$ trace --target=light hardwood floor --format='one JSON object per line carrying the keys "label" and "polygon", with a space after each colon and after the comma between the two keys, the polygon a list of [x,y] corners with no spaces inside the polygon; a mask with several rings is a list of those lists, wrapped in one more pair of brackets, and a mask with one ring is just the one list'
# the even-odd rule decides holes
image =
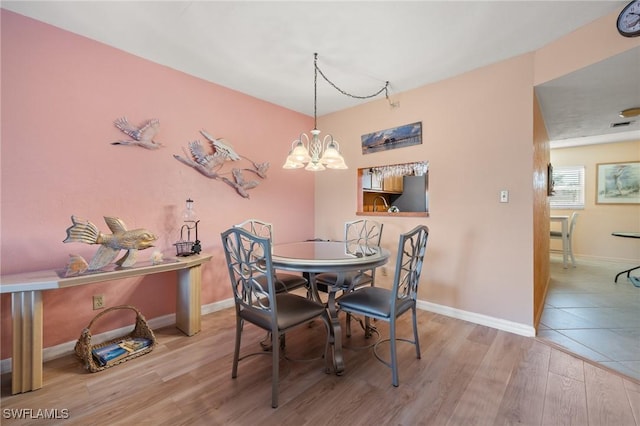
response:
{"label": "light hardwood floor", "polygon": [[[251,357],[240,363],[238,379],[230,378],[234,333],[234,310],[226,310],[203,316],[203,331],[189,339],[172,327],[155,330],[160,345],[149,354],[98,373],[86,373],[71,354],[44,364],[45,387],[34,392],[10,396],[10,376],[2,376],[2,424],[126,425],[330,425],[473,425],[610,425],[623,426],[640,424],[640,384],[577,358],[533,338],[524,337],[428,312],[418,312],[422,359],[416,359],[413,345],[399,343],[400,387],[392,387],[390,370],[374,358],[370,350],[346,350],[346,373],[340,377],[324,373],[324,360],[298,361],[281,361],[280,405],[276,410],[270,407],[271,359],[267,356]],[[322,353],[324,327],[319,322],[287,334],[287,355],[293,359]],[[68,410],[69,419],[50,421],[39,419],[20,420],[6,418],[30,408],[33,416],[41,409]],[[265,332],[247,325],[243,342],[243,352],[257,350]],[[410,336],[410,316],[405,316],[400,326],[401,334]],[[354,328],[353,345],[365,343],[360,329]],[[377,323],[383,336],[387,336],[386,324]]]}
{"label": "light hardwood floor", "polygon": [[[618,278],[618,283],[613,283],[616,273],[637,265],[577,258],[577,267],[563,269],[560,255],[553,254],[551,258],[551,279],[545,305],[538,332],[538,337],[547,341],[555,343],[580,356],[640,381],[640,288],[634,287],[625,275]],[[634,271],[631,275],[637,275],[640,271]]]}

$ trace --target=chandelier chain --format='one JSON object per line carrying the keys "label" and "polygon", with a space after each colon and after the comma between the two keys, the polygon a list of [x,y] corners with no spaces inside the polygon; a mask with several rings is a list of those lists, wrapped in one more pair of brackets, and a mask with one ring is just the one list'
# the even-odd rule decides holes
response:
{"label": "chandelier chain", "polygon": [[389,81],[386,81],[384,86],[376,92],[370,95],[358,96],[360,95],[354,95],[347,92],[340,88],[328,78],[318,66],[317,63],[318,54],[316,52],[314,55],[314,62],[315,74],[314,85],[317,84],[317,73],[320,73],[324,80],[341,93],[346,96],[357,99],[367,99],[375,97],[384,92],[387,100],[389,100],[388,89],[389,85]]}
{"label": "chandelier chain", "polygon": [[327,168],[332,169],[346,169],[348,168],[339,149],[339,145],[330,134],[326,135],[322,141],[319,136],[320,132],[317,128],[317,82],[319,74],[333,87],[342,94],[349,97],[359,99],[367,99],[372,98],[384,92],[387,100],[389,101],[388,90],[389,84],[388,80],[384,86],[373,94],[365,96],[359,96],[351,94],[343,90],[330,80],[326,76],[320,69],[317,64],[318,54],[314,53],[314,128],[311,132],[311,139],[306,133],[302,133],[299,139],[293,141],[292,146],[283,168],[288,169],[295,169],[305,167],[306,170],[313,171],[321,171]]}

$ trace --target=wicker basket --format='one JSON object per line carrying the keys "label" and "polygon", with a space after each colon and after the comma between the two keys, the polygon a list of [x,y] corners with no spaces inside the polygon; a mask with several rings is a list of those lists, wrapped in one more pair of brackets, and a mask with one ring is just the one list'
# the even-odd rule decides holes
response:
{"label": "wicker basket", "polygon": [[[86,328],[82,332],[80,337],[75,346],[75,354],[85,363],[85,368],[91,372],[97,372],[145,354],[151,351],[156,345],[156,339],[154,333],[149,327],[144,317],[138,309],[129,305],[122,305],[109,308],[100,313],[94,317]],[[133,310],[136,314],[136,321],[134,329],[128,334],[124,336],[106,341],[95,345],[91,344],[92,335],[91,328],[96,321],[107,313],[124,309]],[[99,365],[94,358],[92,352],[93,349],[103,347],[130,337],[133,338],[145,338],[150,340],[151,344],[147,347],[141,350],[134,352],[127,356],[106,364],[107,365]]]}
{"label": "wicker basket", "polygon": [[192,254],[192,250],[194,243],[195,242],[187,241],[181,241],[174,244],[176,246],[177,256],[188,256]]}

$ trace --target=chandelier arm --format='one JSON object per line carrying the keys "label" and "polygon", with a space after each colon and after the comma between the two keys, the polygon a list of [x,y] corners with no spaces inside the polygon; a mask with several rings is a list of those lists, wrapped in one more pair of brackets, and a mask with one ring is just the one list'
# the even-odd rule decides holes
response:
{"label": "chandelier arm", "polygon": [[346,169],[348,168],[339,150],[339,143],[335,141],[331,135],[326,135],[321,141],[319,136],[320,132],[317,128],[317,85],[318,73],[332,86],[338,91],[346,96],[358,99],[367,99],[375,97],[384,92],[386,99],[390,102],[388,94],[389,81],[386,81],[384,87],[371,95],[363,96],[359,96],[351,94],[343,90],[326,77],[317,64],[318,54],[314,52],[314,127],[311,132],[312,136],[310,139],[305,132],[301,134],[300,139],[294,141],[290,150],[283,168],[288,169],[295,169],[303,167],[303,163],[307,163],[305,169],[311,171],[320,171],[325,170],[325,166],[332,169]]}

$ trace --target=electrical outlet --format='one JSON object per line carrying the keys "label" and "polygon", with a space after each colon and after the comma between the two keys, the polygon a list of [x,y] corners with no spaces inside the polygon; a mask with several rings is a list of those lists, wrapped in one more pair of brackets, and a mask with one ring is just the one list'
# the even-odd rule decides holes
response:
{"label": "electrical outlet", "polygon": [[93,310],[96,310],[101,309],[105,307],[104,296],[102,295],[94,295],[93,298]]}

